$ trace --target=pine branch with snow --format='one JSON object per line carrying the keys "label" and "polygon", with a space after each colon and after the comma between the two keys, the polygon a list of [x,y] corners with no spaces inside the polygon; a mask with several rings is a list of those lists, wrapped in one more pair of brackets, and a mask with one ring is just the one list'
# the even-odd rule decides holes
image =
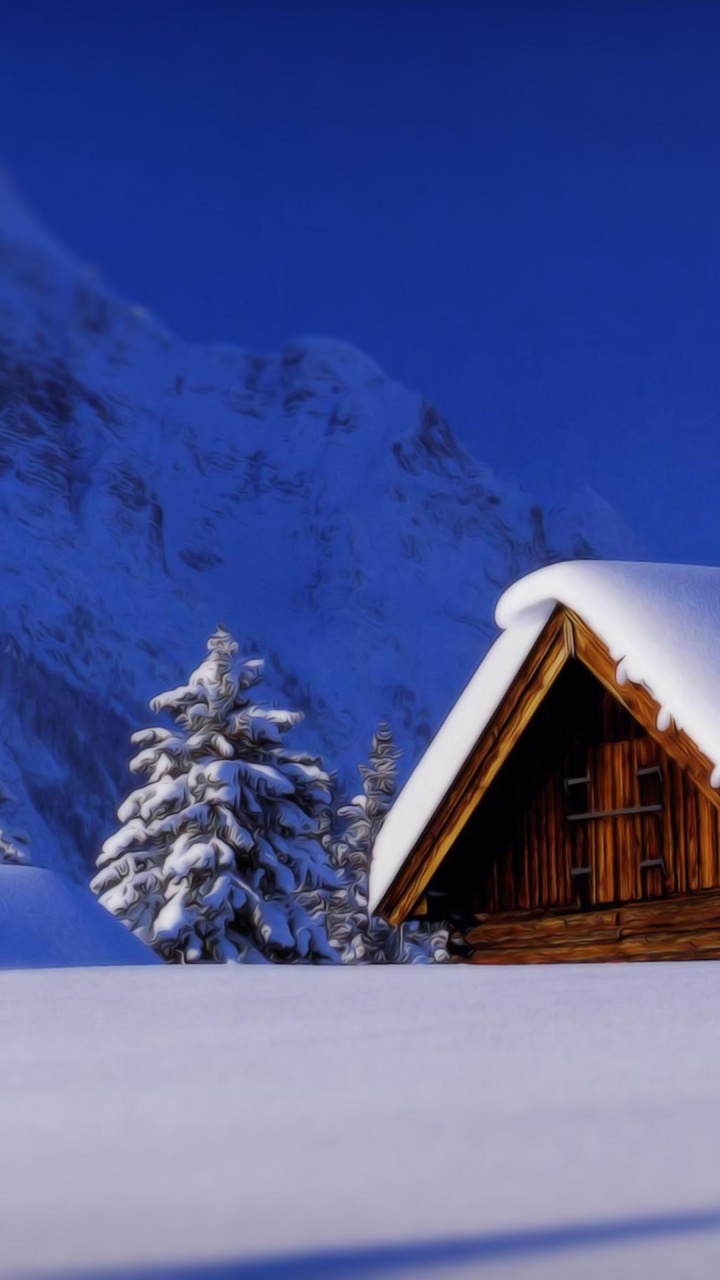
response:
{"label": "pine branch with snow", "polygon": [[168,713],[175,727],[146,729],[131,735],[139,750],[129,765],[132,772],[144,776],[146,781],[129,795],[117,811],[121,828],[104,843],[91,886],[102,904],[143,940],[171,961],[337,960],[337,952],[328,941],[325,915],[327,899],[336,882],[322,842],[332,795],[329,777],[318,758],[286,749],[284,738],[302,720],[302,714],[258,705],[251,692],[263,677],[261,659],[239,659],[237,642],[220,626],[207,643],[207,657],[184,685],[159,695],[150,704],[154,714]]}

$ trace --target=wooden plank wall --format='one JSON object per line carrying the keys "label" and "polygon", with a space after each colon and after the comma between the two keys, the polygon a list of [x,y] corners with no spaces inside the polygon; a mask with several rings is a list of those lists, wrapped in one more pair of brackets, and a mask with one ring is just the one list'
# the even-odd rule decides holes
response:
{"label": "wooden plank wall", "polygon": [[[531,803],[507,822],[506,837],[489,860],[479,858],[476,907],[480,912],[597,907],[614,903],[644,900],[720,887],[720,812],[675,762],[669,759],[649,737],[625,740],[587,744],[585,760],[592,781],[589,791],[591,811],[640,806],[655,798],[652,788],[639,783],[637,769],[658,764],[662,773],[662,811],[658,813],[568,822],[564,780],[578,764],[569,756],[538,789]],[[586,878],[572,878],[569,869],[589,865],[592,874]],[[640,861],[662,857],[666,867],[641,869]]]}

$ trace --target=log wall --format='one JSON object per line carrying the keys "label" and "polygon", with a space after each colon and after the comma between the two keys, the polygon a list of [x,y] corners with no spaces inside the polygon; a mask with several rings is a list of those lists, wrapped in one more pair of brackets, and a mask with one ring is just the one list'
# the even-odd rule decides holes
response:
{"label": "log wall", "polygon": [[689,895],[672,896],[660,901],[649,901],[571,914],[544,913],[539,915],[495,914],[481,918],[456,941],[459,958],[478,964],[509,964],[573,962],[720,959],[720,890],[706,890]]}

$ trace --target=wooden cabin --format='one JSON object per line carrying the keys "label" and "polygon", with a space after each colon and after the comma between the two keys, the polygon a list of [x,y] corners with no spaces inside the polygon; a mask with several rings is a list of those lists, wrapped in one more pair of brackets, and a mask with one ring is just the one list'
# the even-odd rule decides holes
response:
{"label": "wooden cabin", "polygon": [[375,845],[371,878],[371,907],[394,924],[421,918],[449,922],[454,957],[480,963],[720,958],[720,636],[720,570],[674,566],[583,563],[544,568],[512,587],[500,601],[496,617],[505,628],[399,796]]}

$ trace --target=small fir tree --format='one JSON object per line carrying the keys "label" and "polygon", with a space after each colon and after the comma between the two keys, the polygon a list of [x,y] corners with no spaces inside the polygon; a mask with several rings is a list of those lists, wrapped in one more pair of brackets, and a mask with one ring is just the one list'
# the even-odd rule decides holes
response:
{"label": "small fir tree", "polygon": [[[20,847],[20,843],[27,844],[28,837],[23,833],[17,833],[14,837],[10,837],[4,828],[0,828],[0,864],[26,864],[28,860],[27,850]],[[14,797],[0,785],[0,808],[10,803],[11,807],[14,802]]]}
{"label": "small fir tree", "polygon": [[363,786],[362,793],[337,809],[337,817],[342,828],[331,840],[332,853],[340,874],[340,887],[330,900],[330,933],[334,944],[341,952],[346,963],[371,960],[374,949],[368,911],[368,883],[372,847],[395,794],[397,763],[400,754],[388,725],[382,722],[373,737],[367,765],[359,765],[358,770]]}
{"label": "small fir tree", "polygon": [[0,829],[0,864],[6,863],[19,864],[27,863],[27,854],[7,835],[3,829]]}
{"label": "small fir tree", "polygon": [[331,849],[340,874],[341,885],[331,898],[330,913],[330,932],[333,943],[340,951],[345,962],[386,963],[422,963],[447,959],[447,930],[411,922],[396,929],[380,918],[369,915],[369,875],[373,847],[397,791],[397,762],[401,754],[388,725],[382,722],[373,737],[367,765],[358,766],[364,790],[337,810],[337,817],[344,822],[340,834],[331,838]]}
{"label": "small fir tree", "polygon": [[171,961],[337,960],[337,952],[328,941],[325,914],[328,894],[336,882],[322,843],[331,796],[330,780],[319,759],[287,750],[283,739],[303,717],[298,713],[257,706],[251,692],[262,678],[263,660],[238,659],[238,645],[222,626],[209,640],[207,657],[185,685],[158,696],[150,704],[154,713],[168,712],[175,722],[174,729],[150,728],[131,735],[139,751],[130,764],[132,772],[146,776],[145,784],[130,794],[117,812],[122,827],[104,843],[92,887],[102,904],[142,939]]}

